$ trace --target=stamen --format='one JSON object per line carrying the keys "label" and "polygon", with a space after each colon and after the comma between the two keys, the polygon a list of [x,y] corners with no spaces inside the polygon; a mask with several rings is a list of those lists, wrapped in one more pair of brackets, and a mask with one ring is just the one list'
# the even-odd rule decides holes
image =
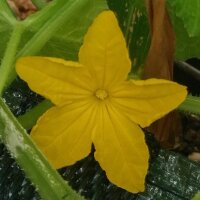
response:
{"label": "stamen", "polygon": [[95,95],[99,100],[103,100],[107,98],[108,96],[108,95],[107,91],[102,89],[98,89],[97,91],[96,89]]}

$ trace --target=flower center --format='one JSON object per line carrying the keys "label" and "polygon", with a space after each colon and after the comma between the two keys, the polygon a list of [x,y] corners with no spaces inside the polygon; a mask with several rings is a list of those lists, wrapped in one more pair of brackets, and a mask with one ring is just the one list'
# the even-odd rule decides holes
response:
{"label": "flower center", "polygon": [[98,89],[97,91],[96,89],[95,95],[99,100],[103,100],[107,98],[108,96],[108,95],[107,91],[102,89]]}

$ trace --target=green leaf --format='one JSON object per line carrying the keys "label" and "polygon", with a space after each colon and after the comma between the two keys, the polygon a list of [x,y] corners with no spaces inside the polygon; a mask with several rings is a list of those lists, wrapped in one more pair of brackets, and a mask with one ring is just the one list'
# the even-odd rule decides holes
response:
{"label": "green leaf", "polygon": [[149,48],[150,42],[149,30],[148,19],[147,20],[145,5],[143,0],[107,0],[108,2],[109,8],[115,12],[119,21],[119,23],[124,34],[127,44],[127,46],[129,50],[129,54],[132,61],[132,72],[130,76],[134,77],[138,76],[141,72]]}
{"label": "green leaf", "polygon": [[181,60],[185,60],[192,57],[199,57],[200,55],[200,50],[199,46],[200,44],[200,11],[199,13],[200,7],[200,1],[198,0],[175,0],[177,1],[172,0],[168,0],[168,6],[173,23],[176,34],[176,58]]}
{"label": "green leaf", "polygon": [[200,192],[196,194],[192,200],[200,200]]}
{"label": "green leaf", "polygon": [[[58,0],[53,2],[47,6],[41,11],[36,13],[27,19],[26,23],[30,24],[24,34],[24,41],[22,42],[22,46],[31,38],[44,34],[48,39],[43,38],[45,41],[38,50],[32,53],[42,55],[49,56],[54,56],[66,58],[73,58],[77,57],[77,53],[82,42],[83,37],[88,27],[91,23],[95,16],[101,11],[107,8],[106,2],[103,0],[96,0],[94,4],[94,0],[77,1],[71,0]],[[48,26],[51,26],[50,30]],[[51,49],[51,51],[48,50]]]}
{"label": "green leaf", "polygon": [[198,115],[200,115],[200,97],[189,95],[188,95],[184,102],[178,107],[178,111],[179,110],[183,112],[190,113]]}
{"label": "green leaf", "polygon": [[[86,0],[82,1],[76,0],[55,0],[50,3],[41,10],[36,13],[32,15],[22,22],[21,22],[25,29],[24,33],[22,35],[22,39],[20,44],[18,48],[18,53],[16,56],[16,58],[27,55],[31,55],[52,56],[65,58],[70,59],[77,59],[77,53],[82,42],[83,37],[88,27],[96,15],[101,11],[107,8],[106,0]],[[1,83],[2,87],[6,87],[3,85],[8,85],[16,76],[14,68],[14,62],[8,67],[12,69],[12,73],[9,73],[9,76],[5,83]],[[9,23],[9,30],[12,30],[16,23]],[[8,38],[3,45],[5,49],[8,42]],[[3,7],[0,3],[0,5],[3,10]],[[2,28],[4,31],[5,27]],[[0,71],[3,67],[1,66]],[[5,65],[4,67],[8,69]]]}
{"label": "green leaf", "polygon": [[44,200],[55,200],[66,199],[71,200],[73,199],[75,200],[84,199],[75,193],[59,175],[49,164],[44,156],[40,152],[36,147],[27,134],[23,128],[19,125],[17,121],[0,97],[0,137],[12,155],[25,172],[26,174],[31,180],[37,188],[39,193]]}
{"label": "green leaf", "polygon": [[189,36],[189,37],[193,37],[198,36],[200,35],[200,1],[198,0],[189,0],[191,1],[185,0],[168,0],[169,4],[175,13],[176,16],[182,20]]}
{"label": "green leaf", "polygon": [[[72,15],[71,16],[70,20],[66,20],[66,23],[63,23],[63,26],[59,25],[58,29],[48,42],[45,45],[38,54],[41,55],[48,56],[61,57],[67,59],[77,60],[78,52],[80,47],[82,43],[83,38],[89,26],[98,13],[106,9],[107,9],[107,5],[105,1],[103,0],[85,0],[84,3],[80,3],[78,0],[76,12],[72,13],[68,13]],[[51,51],[48,50],[51,49]]]}

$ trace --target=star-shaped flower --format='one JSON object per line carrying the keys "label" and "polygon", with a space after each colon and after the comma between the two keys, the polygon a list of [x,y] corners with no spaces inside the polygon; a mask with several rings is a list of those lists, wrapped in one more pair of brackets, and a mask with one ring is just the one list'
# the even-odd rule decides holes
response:
{"label": "star-shaped flower", "polygon": [[92,144],[94,144],[95,150],[95,159],[99,162],[100,166],[104,169],[109,180],[115,184],[131,192],[138,192],[144,190],[145,178],[148,168],[149,153],[141,127],[145,127],[175,108],[183,101],[186,95],[186,88],[174,82],[163,80],[152,79],[143,81],[141,80],[127,80],[127,76],[131,68],[131,63],[128,54],[125,41],[121,32],[114,14],[110,11],[104,11],[96,18],[86,34],[84,41],[79,53],[79,62],[67,61],[58,58],[40,57],[25,57],[18,60],[16,69],[19,76],[27,82],[31,89],[51,100],[55,105],[42,116],[32,130],[31,135],[33,139],[55,168],[60,168],[64,166],[70,165],[85,157],[90,153]]}

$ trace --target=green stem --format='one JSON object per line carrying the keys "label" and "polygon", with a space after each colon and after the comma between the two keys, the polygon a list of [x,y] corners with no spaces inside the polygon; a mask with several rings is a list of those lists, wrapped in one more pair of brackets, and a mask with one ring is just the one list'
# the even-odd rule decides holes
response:
{"label": "green stem", "polygon": [[33,4],[39,9],[40,9],[44,8],[47,4],[44,0],[32,0]]}
{"label": "green stem", "polygon": [[15,158],[17,162],[25,172],[28,178],[30,178],[32,182],[36,187],[42,199],[47,200],[83,200],[83,198],[70,188],[70,187],[55,170],[51,167],[46,159],[36,147],[26,132],[19,124],[6,105],[0,97],[0,137],[13,157]]}
{"label": "green stem", "polygon": [[[22,50],[18,53],[17,57],[29,55],[33,55],[40,51],[42,48],[57,31],[64,23],[71,20],[71,16],[78,12],[77,9],[78,8],[82,8],[82,3],[84,6],[85,2],[86,1],[73,0],[75,1],[69,1],[69,3],[67,3],[57,12],[56,12],[52,18],[53,19],[46,22],[43,26],[27,43]],[[77,8],[77,4],[78,2],[79,6]]]}
{"label": "green stem", "polygon": [[28,130],[32,128],[36,123],[36,122],[41,115],[48,109],[52,106],[52,103],[50,101],[46,100],[44,100],[44,101],[40,103],[34,107],[29,111],[25,113],[25,114],[18,117],[18,120],[21,125],[26,129]]}
{"label": "green stem", "polygon": [[200,97],[192,96],[193,95],[188,95],[184,102],[178,107],[178,110],[185,112],[191,113],[195,114],[200,115]]}
{"label": "green stem", "polygon": [[10,8],[6,0],[1,0],[0,3],[0,12],[3,12],[0,14],[4,15],[5,19],[7,19],[10,23],[11,21],[11,25],[12,24],[16,22],[16,18],[14,14]]}
{"label": "green stem", "polygon": [[[23,56],[32,55],[36,55],[44,46],[51,38],[51,37],[55,35],[59,28],[63,26],[64,23],[69,22],[71,21],[72,17],[76,13],[77,13],[82,9],[88,0],[81,1],[79,0],[69,0],[68,2],[63,5],[63,3],[58,1],[57,1],[59,5],[58,4],[59,9],[54,13],[50,13],[54,15],[49,15],[49,13],[45,13],[50,16],[49,17],[48,21],[40,28],[38,32],[34,34],[34,35],[24,46],[17,55],[16,59]],[[12,82],[16,76],[16,72],[14,70],[10,75],[8,80],[8,84]],[[32,24],[33,23],[29,23],[29,19],[27,22],[26,20],[22,22],[25,24],[26,28]]]}
{"label": "green stem", "polygon": [[4,57],[3,58],[0,69],[0,73],[1,77],[0,82],[0,95],[2,95],[3,90],[5,87],[7,83],[9,78],[9,74],[14,70],[14,65],[16,53],[19,43],[21,39],[22,31],[23,33],[24,28],[23,24],[19,22],[16,22],[11,36],[6,48]]}

